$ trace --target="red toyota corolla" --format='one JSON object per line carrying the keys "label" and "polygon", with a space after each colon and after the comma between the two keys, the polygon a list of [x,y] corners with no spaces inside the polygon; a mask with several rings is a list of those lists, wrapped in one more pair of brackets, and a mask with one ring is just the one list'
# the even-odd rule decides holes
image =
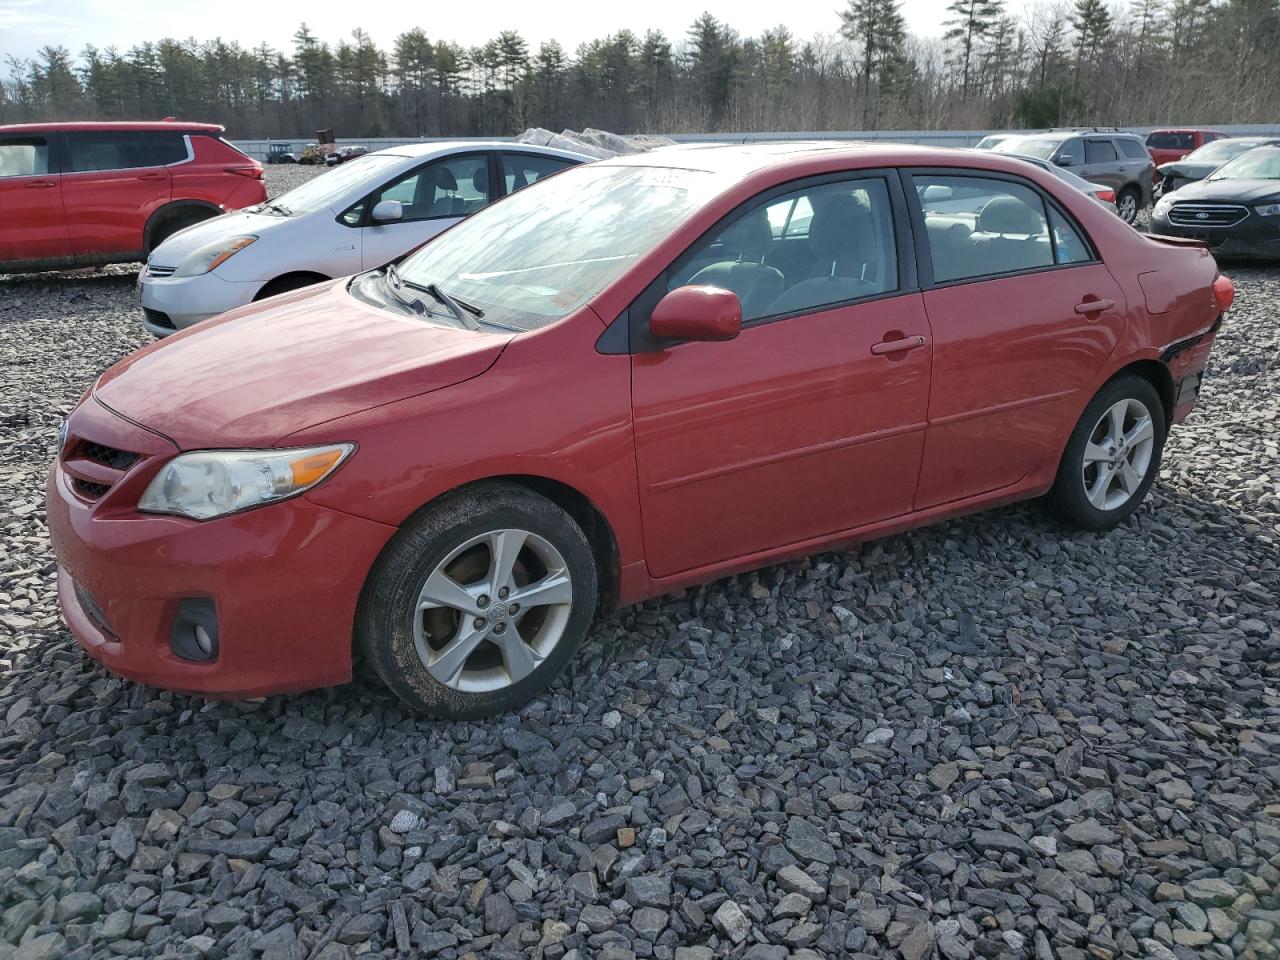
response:
{"label": "red toyota corolla", "polygon": [[346,682],[356,644],[388,687],[414,707],[442,717],[476,717],[516,707],[547,685],[569,661],[601,605],[626,604],[717,576],[1041,494],[1059,517],[1091,530],[1110,528],[1136,509],[1156,475],[1168,426],[1188,415],[1232,287],[1201,245],[1140,235],[1084,194],[1015,159],[935,149],[826,143],[672,149],[575,168],[498,202],[391,267],[245,307],[133,354],[104,374],[68,418],[47,492],[63,613],[86,651],[122,677],[185,691],[244,697]]}

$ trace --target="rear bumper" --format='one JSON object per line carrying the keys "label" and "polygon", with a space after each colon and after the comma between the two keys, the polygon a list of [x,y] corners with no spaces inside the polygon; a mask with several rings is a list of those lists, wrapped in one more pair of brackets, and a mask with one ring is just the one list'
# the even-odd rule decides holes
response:
{"label": "rear bumper", "polygon": [[[223,697],[251,697],[334,685],[350,680],[352,635],[357,602],[369,569],[395,529],[316,504],[302,497],[208,522],[137,513],[132,507],[138,493],[170,455],[148,455],[137,461],[109,491],[92,502],[77,492],[61,462],[54,463],[46,483],[48,524],[57,559],[58,598],[65,620],[87,654],[123,678],[177,691]],[[171,648],[171,629],[183,600],[206,597],[216,611],[219,649],[215,660],[202,662],[181,658]],[[126,449],[132,425],[119,421],[104,438],[91,420],[111,416],[90,400],[87,415],[72,414],[72,434]]]}

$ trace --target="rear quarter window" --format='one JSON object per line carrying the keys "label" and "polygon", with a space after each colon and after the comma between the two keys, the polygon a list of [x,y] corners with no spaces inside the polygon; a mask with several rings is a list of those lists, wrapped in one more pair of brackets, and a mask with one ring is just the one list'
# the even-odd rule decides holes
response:
{"label": "rear quarter window", "polygon": [[188,149],[184,135],[178,132],[160,131],[149,131],[142,134],[144,154],[148,165],[164,166],[182,162],[188,159]]}
{"label": "rear quarter window", "polygon": [[1146,149],[1142,143],[1136,139],[1122,138],[1115,141],[1127,157],[1133,159],[1150,159]]}

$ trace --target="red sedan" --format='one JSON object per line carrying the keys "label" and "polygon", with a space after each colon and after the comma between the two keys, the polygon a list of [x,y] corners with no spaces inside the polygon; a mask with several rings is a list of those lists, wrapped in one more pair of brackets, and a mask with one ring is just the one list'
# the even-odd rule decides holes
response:
{"label": "red sedan", "polygon": [[69,417],[47,488],[63,613],[86,651],[119,675],[160,686],[221,696],[253,696],[349,680],[355,643],[384,682],[411,706],[444,717],[477,717],[519,706],[566,666],[601,606],[625,604],[753,567],[1039,495],[1057,516],[1092,531],[1114,527],[1138,507],[1156,475],[1167,430],[1189,413],[1232,287],[1202,245],[1141,235],[1051,174],[999,156],[912,147],[795,144],[671,149],[574,168],[490,206],[390,267],[241,308],[133,354],[104,374]]}

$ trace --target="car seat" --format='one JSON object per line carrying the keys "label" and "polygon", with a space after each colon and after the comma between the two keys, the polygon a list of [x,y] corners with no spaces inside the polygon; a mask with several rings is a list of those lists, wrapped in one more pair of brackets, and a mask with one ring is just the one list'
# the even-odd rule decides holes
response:
{"label": "car seat", "polygon": [[882,285],[865,278],[877,254],[874,219],[867,207],[851,194],[841,194],[830,197],[814,210],[808,237],[812,261],[811,272],[817,274],[795,284],[780,294],[770,307],[770,313],[787,313],[819,305],[854,299],[880,291]]}
{"label": "car seat", "polygon": [[737,258],[732,260],[721,259],[697,270],[685,283],[693,285],[713,285],[735,292],[741,302],[744,319],[762,316],[784,286],[784,278],[780,271],[761,262],[772,242],[772,233],[765,208],[761,207],[749,212],[729,226],[719,237],[722,258],[726,254]]}
{"label": "car seat", "polygon": [[969,239],[977,269],[974,273],[990,274],[1051,265],[1052,251],[1043,215],[1019,197],[1006,195],[993,197],[982,208],[978,215],[975,231]]}

